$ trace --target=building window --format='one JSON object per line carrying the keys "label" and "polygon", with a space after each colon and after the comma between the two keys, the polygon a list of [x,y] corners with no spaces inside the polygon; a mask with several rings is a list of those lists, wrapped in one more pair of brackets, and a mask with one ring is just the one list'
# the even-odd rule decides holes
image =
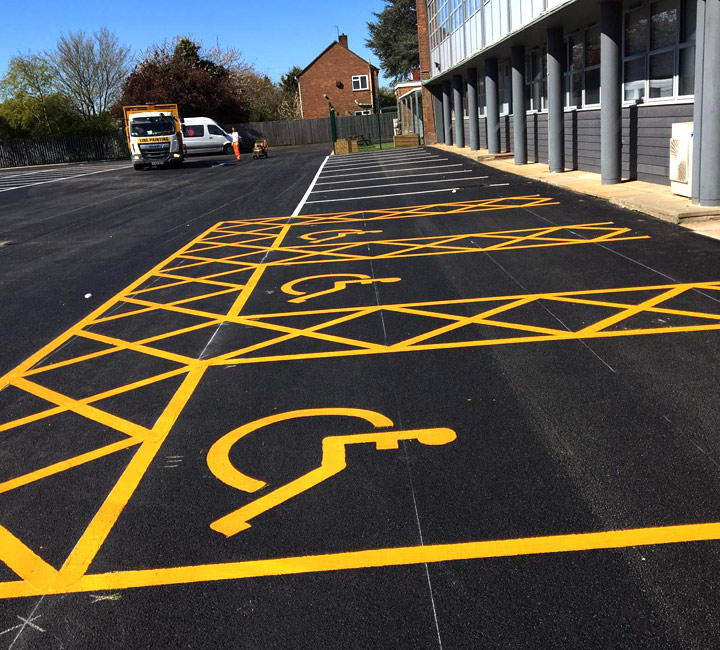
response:
{"label": "building window", "polygon": [[694,91],[694,75],[696,0],[653,0],[626,13],[624,24],[624,87],[623,96],[625,101],[663,100],[692,95]]}
{"label": "building window", "polygon": [[353,91],[364,90],[368,90],[369,86],[368,79],[368,75],[353,75],[352,78],[352,87]]}
{"label": "building window", "polygon": [[546,110],[547,84],[547,65],[546,48],[533,50],[526,58],[526,105],[528,110],[535,111],[541,111]]}
{"label": "building window", "polygon": [[594,26],[569,37],[567,45],[568,66],[565,74],[566,106],[578,108],[585,106],[592,106],[600,103],[600,27]]}

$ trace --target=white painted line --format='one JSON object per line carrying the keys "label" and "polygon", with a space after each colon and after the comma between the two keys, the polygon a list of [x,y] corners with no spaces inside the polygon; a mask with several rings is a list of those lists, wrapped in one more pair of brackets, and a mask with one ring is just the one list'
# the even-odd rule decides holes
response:
{"label": "white painted line", "polygon": [[[422,153],[432,154],[433,152],[422,147],[413,147],[410,148],[378,150],[374,152],[368,152],[356,153],[349,155],[353,158],[370,158],[382,156],[397,155],[406,155]],[[345,158],[342,155],[339,159]]]}
{"label": "white painted line", "polygon": [[360,160],[356,159],[355,154],[348,156],[343,156],[331,162],[332,165],[337,165],[362,162],[360,163],[368,163],[376,161],[396,158],[399,159],[415,157],[427,157],[439,155],[438,153],[432,152],[414,152],[416,153],[398,154],[384,154],[380,156],[371,157],[366,157]]}
{"label": "white painted line", "polygon": [[372,189],[384,187],[393,187],[415,185],[422,184],[463,182],[465,181],[476,180],[480,178],[487,178],[487,176],[481,177],[458,178],[448,179],[443,179],[419,181],[412,182],[394,183],[378,185],[372,185],[361,187],[357,187],[333,189],[327,190],[323,189],[314,191],[313,193],[321,193],[338,192],[371,190]]}
{"label": "white painted line", "polygon": [[[421,164],[425,161],[421,159],[422,160],[412,160],[414,161],[407,160],[402,162],[394,163],[389,163],[383,166],[385,167],[394,166],[408,164],[406,163],[411,162],[414,164]],[[343,169],[346,171],[352,171],[358,169],[365,169],[372,168],[377,170],[380,165],[363,165],[356,167],[348,167]],[[445,158],[434,158],[432,159],[428,159],[427,162],[432,162],[445,161],[449,159]]]}
{"label": "white painted line", "polygon": [[415,195],[444,192],[454,192],[461,188],[455,188],[450,188],[431,190],[420,191],[416,192],[396,193],[381,195],[370,196],[352,197],[311,201],[307,201],[306,204],[321,203],[357,200],[363,200],[381,198]]}
{"label": "white painted line", "polygon": [[318,170],[313,180],[307,190],[305,194],[295,209],[291,216],[293,217],[298,216],[300,212],[304,206],[322,172],[323,169],[328,161],[329,157],[330,156],[326,156]]}
{"label": "white painted line", "polygon": [[131,165],[126,167],[120,167],[104,170],[95,171],[82,174],[78,174],[71,176],[67,176],[55,179],[26,184],[4,189],[0,189],[0,192],[4,192],[39,185],[52,183],[66,180],[70,180],[81,177],[103,173],[110,171],[117,171],[131,168]]}
{"label": "white painted line", "polygon": [[508,186],[511,184],[509,183],[499,183],[495,184],[490,184],[484,186],[486,187],[491,187]]}
{"label": "white painted line", "polygon": [[394,157],[386,159],[382,159],[373,161],[368,160],[364,161],[351,161],[341,164],[335,164],[327,166],[330,169],[340,169],[358,165],[365,167],[377,167],[388,164],[393,161],[401,162],[434,160],[438,159],[438,155],[424,156],[400,157]]}
{"label": "white painted line", "polygon": [[[410,177],[413,178],[429,176],[437,176],[443,174],[457,174],[470,173],[474,170],[467,169],[462,170],[443,171],[420,174],[405,174],[391,177],[385,176],[381,176],[370,178],[360,179],[364,181],[385,180],[391,180],[395,178],[406,178]],[[338,181],[329,181],[317,183],[316,185],[338,184],[359,182],[356,178],[354,180]],[[481,178],[488,178],[488,176],[482,176]]]}
{"label": "white painted line", "polygon": [[[446,168],[462,166],[459,162],[458,164],[451,164],[422,167],[414,167],[402,169],[388,170],[384,173],[391,174],[396,172],[411,171],[433,169],[444,169]],[[365,175],[377,173],[377,169],[376,171],[361,172],[350,174],[324,175],[324,178],[341,178],[353,176],[365,176]]]}

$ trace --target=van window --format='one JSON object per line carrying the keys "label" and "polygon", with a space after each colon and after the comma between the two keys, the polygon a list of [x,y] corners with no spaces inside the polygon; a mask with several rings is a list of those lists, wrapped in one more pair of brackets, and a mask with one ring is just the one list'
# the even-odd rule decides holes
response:
{"label": "van window", "polygon": [[217,126],[211,124],[206,128],[208,128],[208,132],[213,135],[217,135],[221,136],[225,133]]}
{"label": "van window", "polygon": [[204,137],[204,125],[183,125],[183,135],[188,138],[199,137]]}

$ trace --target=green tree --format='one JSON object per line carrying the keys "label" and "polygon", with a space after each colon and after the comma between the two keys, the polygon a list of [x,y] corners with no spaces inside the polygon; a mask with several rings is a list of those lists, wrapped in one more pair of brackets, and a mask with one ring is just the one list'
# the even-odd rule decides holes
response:
{"label": "green tree", "polygon": [[230,67],[218,63],[212,58],[199,56],[203,46],[186,37],[178,37],[171,43],[166,42],[151,47],[143,56],[125,83],[120,101],[113,110],[116,115],[121,114],[121,106],[129,104],[162,103],[177,103],[182,116],[209,116],[220,122],[245,121],[250,110],[240,100],[236,75],[243,65],[239,64]]}
{"label": "green tree", "polygon": [[58,105],[53,83],[54,77],[49,62],[42,56],[28,52],[26,55],[19,55],[11,58],[5,75],[0,82],[0,95],[11,103],[5,107],[6,116],[12,129],[21,128],[19,124],[25,124],[34,130],[38,125],[46,133],[51,133],[53,129],[51,125],[51,98],[55,97],[54,104]]}
{"label": "green tree", "polygon": [[380,108],[386,108],[396,106],[397,102],[395,94],[393,90],[389,88],[385,87],[380,87],[378,92],[379,98]]}
{"label": "green tree", "polygon": [[282,90],[286,92],[298,92],[299,88],[299,82],[298,78],[302,71],[302,69],[298,66],[294,66],[289,69],[287,73],[281,76],[279,87]]}
{"label": "green tree", "polygon": [[407,78],[411,71],[419,67],[419,59],[417,23],[415,0],[384,0],[386,5],[382,12],[373,14],[378,20],[367,23],[370,36],[366,41],[366,45],[379,58],[383,71],[397,82]]}

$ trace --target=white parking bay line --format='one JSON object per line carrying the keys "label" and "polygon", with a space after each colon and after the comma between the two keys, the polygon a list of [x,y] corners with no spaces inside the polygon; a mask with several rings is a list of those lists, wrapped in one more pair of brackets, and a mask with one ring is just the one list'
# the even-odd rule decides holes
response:
{"label": "white parking bay line", "polygon": [[357,200],[364,200],[381,198],[405,196],[444,192],[454,192],[461,188],[456,187],[454,188],[449,188],[402,193],[395,193],[380,195],[353,197],[347,197],[335,199],[330,199],[311,201],[307,201],[306,204],[319,203],[335,202]]}
{"label": "white parking bay line", "polygon": [[22,188],[35,186],[43,184],[47,184],[92,175],[103,173],[110,171],[118,171],[132,168],[128,165],[127,167],[117,167],[96,171],[88,172],[81,174],[76,174],[69,176],[65,176],[48,180],[30,183],[25,183],[12,187],[0,189],[0,192],[4,192]]}
{"label": "white parking bay line", "polygon": [[[386,180],[391,180],[397,178],[413,178],[429,176],[437,176],[443,174],[455,174],[472,173],[473,170],[467,169],[462,170],[442,171],[421,174],[405,174],[391,177],[385,176],[381,176],[370,178],[360,179],[363,181]],[[352,180],[338,181],[328,181],[320,183],[316,183],[316,185],[340,184],[347,183],[355,183],[359,182],[357,178]],[[488,176],[483,176],[482,178],[488,178]]]}
{"label": "white parking bay line", "polygon": [[435,152],[422,149],[423,148],[410,148],[412,149],[394,150],[389,150],[373,152],[355,153],[348,156],[342,155],[336,155],[332,157],[330,164],[335,164],[345,161],[349,158],[356,159],[370,160],[383,157],[397,157],[415,155],[433,155]]}
{"label": "white parking bay line", "polygon": [[293,217],[298,216],[300,212],[306,203],[308,198],[312,192],[314,186],[322,173],[323,169],[328,161],[329,157],[330,156],[326,156],[306,192],[297,206],[291,216]]}
{"label": "white parking bay line", "polygon": [[[359,169],[367,169],[372,168],[379,171],[380,165],[360,165],[362,166],[344,168],[343,167],[344,171],[353,171]],[[424,160],[415,160],[413,161],[406,161],[394,163],[389,163],[382,166],[383,167],[389,167],[408,164],[408,162],[412,162],[412,164],[423,164]],[[436,162],[449,160],[446,158],[434,158],[432,159],[428,159],[427,162]]]}
{"label": "white parking bay line", "polygon": [[[457,164],[450,164],[421,167],[414,167],[399,169],[388,170],[384,173],[391,174],[396,172],[413,171],[423,171],[429,169],[445,169],[453,167],[463,166],[459,163]],[[365,176],[365,175],[377,173],[377,169],[373,171],[360,172],[349,174],[343,174],[331,175],[325,174],[322,178],[341,178],[353,176]]]}
{"label": "white parking bay line", "polygon": [[416,153],[399,155],[397,154],[388,154],[381,156],[370,158],[365,158],[361,160],[357,159],[353,156],[345,157],[330,164],[329,166],[336,166],[346,164],[370,163],[396,159],[399,160],[410,158],[416,158],[437,156],[438,154],[434,152],[418,152]]}
{"label": "white parking bay line", "polygon": [[487,178],[487,176],[480,177],[474,177],[447,179],[430,180],[410,182],[384,184],[380,185],[371,185],[358,187],[331,189],[325,189],[315,190],[311,193],[326,193],[335,192],[358,191],[368,190],[385,187],[396,187],[422,184],[441,183],[454,183]]}
{"label": "white parking bay line", "polygon": [[335,169],[339,170],[356,166],[367,168],[374,167],[381,167],[390,164],[399,164],[411,162],[419,162],[432,161],[440,158],[436,155],[431,156],[418,156],[398,158],[391,158],[388,160],[366,161],[349,161],[343,164],[336,164],[328,167],[331,169]]}

